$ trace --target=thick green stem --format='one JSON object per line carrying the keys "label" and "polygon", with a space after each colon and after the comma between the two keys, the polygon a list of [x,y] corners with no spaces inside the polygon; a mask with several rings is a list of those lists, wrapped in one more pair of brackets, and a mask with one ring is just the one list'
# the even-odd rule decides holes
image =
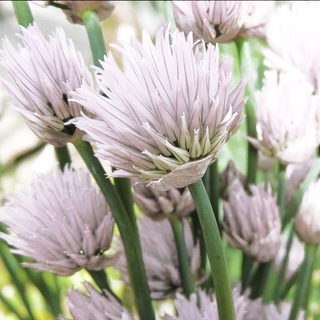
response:
{"label": "thick green stem", "polygon": [[130,180],[125,178],[115,178],[114,181],[116,189],[119,195],[122,200],[126,210],[129,216],[129,218],[136,233],[138,234],[138,230],[136,220],[136,218],[133,205],[134,203],[132,193]]}
{"label": "thick green stem", "polygon": [[248,286],[250,282],[252,271],[254,264],[254,260],[243,253],[242,259],[242,268],[241,281],[242,285],[241,292],[243,293],[246,289]]}
{"label": "thick green stem", "polygon": [[212,275],[216,293],[219,316],[220,319],[231,320],[235,320],[235,314],[230,282],[227,266],[220,235],[218,227],[210,202],[201,179],[198,181],[188,186],[195,203],[207,249],[207,252],[212,271]]}
{"label": "thick green stem", "polygon": [[180,272],[182,281],[182,285],[184,290],[185,295],[188,297],[195,292],[194,284],[193,281],[191,268],[185,241],[184,237],[183,226],[182,220],[176,216],[171,216],[169,219],[171,225],[175,240],[178,254]]}
{"label": "thick green stem", "polygon": [[293,200],[287,210],[286,209],[284,215],[282,218],[282,231],[294,216],[302,200],[303,196],[305,192],[308,188],[311,182],[319,175],[320,169],[320,159],[318,159],[315,163],[314,165],[307,175],[296,194]]}
{"label": "thick green stem", "polygon": [[284,165],[280,163],[278,175],[278,196],[277,201],[281,218],[284,217],[285,205],[285,195],[286,181],[285,177],[286,169],[286,165]]}
{"label": "thick green stem", "polygon": [[316,254],[317,246],[313,245],[305,244],[305,259],[303,263],[302,267],[299,273],[299,281],[297,286],[296,293],[293,304],[292,305],[292,309],[290,315],[289,320],[296,320],[300,309],[307,310],[308,304],[308,300],[310,288],[310,284],[312,276],[313,268]]}
{"label": "thick green stem", "polygon": [[[257,137],[256,126],[256,113],[255,115],[256,104],[254,95],[255,89],[254,81],[253,77],[254,71],[252,64],[252,61],[249,43],[243,39],[236,41],[237,45],[240,59],[240,67],[242,75],[248,76],[248,82],[245,91],[245,95],[249,98],[245,106],[247,133],[248,136],[255,138]],[[246,185],[248,189],[248,184],[256,184],[256,176],[258,160],[257,151],[249,142],[248,144],[248,152],[247,175]]]}
{"label": "thick green stem", "polygon": [[59,163],[60,169],[63,171],[65,166],[71,163],[71,159],[69,151],[67,145],[66,146],[59,148],[55,148],[55,154],[57,159]]}
{"label": "thick green stem", "polygon": [[87,271],[91,276],[93,280],[94,280],[96,284],[100,289],[103,295],[103,290],[105,289],[109,292],[119,301],[120,301],[119,299],[114,293],[109,285],[106,273],[102,270],[98,271],[92,270],[88,270],[87,268]]}
{"label": "thick green stem", "polygon": [[88,35],[92,53],[94,62],[95,65],[101,67],[99,60],[103,60],[106,53],[106,49],[103,37],[103,35],[99,18],[97,12],[89,10],[85,11],[82,15],[82,19],[85,25]]}
{"label": "thick green stem", "polygon": [[142,258],[142,254],[139,239],[133,227],[123,204],[115,188],[112,184],[110,180],[106,178],[106,174],[99,160],[94,156],[92,147],[89,143],[81,140],[78,140],[73,143],[93,176],[105,197],[112,212],[116,223],[117,223],[124,247],[127,260],[127,265],[133,291],[135,295],[138,312],[141,320],[153,320],[155,317],[151,302],[146,275]]}
{"label": "thick green stem", "polygon": [[273,264],[273,260],[264,263],[260,263],[259,267],[258,267],[253,279],[251,295],[250,296],[251,299],[255,299],[259,297],[263,297],[264,295],[265,290],[268,283],[268,279],[270,274],[271,268]]}
{"label": "thick green stem", "polygon": [[28,1],[12,1],[12,3],[17,20],[19,24],[20,25],[26,28],[31,24],[33,23],[34,19],[32,15],[31,11],[29,7]]}

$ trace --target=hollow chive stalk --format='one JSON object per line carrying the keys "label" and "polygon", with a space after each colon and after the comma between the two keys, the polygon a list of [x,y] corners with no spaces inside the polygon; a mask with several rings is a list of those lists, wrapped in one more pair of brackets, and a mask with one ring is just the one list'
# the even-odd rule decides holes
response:
{"label": "hollow chive stalk", "polygon": [[305,258],[301,269],[299,273],[299,278],[297,287],[296,292],[292,306],[291,312],[288,320],[296,320],[299,312],[299,309],[303,309],[307,311],[309,294],[311,281],[315,258],[318,245],[305,244]]}
{"label": "hollow chive stalk", "polygon": [[[256,107],[255,96],[254,98],[255,87],[253,77],[254,72],[252,64],[252,60],[249,43],[245,39],[241,39],[236,42],[238,49],[240,64],[240,69],[242,74],[248,77],[248,82],[245,91],[245,95],[249,98],[245,106],[247,133],[248,136],[255,138],[257,137],[256,126],[256,116],[255,111]],[[248,142],[248,152],[247,173],[246,186],[248,190],[248,184],[256,184],[256,178],[258,159],[258,154],[256,149]]]}
{"label": "hollow chive stalk", "polygon": [[183,226],[182,220],[178,217],[173,215],[173,216],[169,217],[169,221],[170,221],[175,240],[178,254],[180,271],[182,282],[183,290],[188,298],[195,290],[193,281],[191,268],[185,241],[184,237]]}
{"label": "hollow chive stalk", "polygon": [[282,219],[284,217],[285,207],[285,196],[286,178],[285,180],[286,165],[284,165],[280,163],[278,175],[278,194],[277,203],[279,208],[280,216]]}
{"label": "hollow chive stalk", "polygon": [[33,23],[34,19],[29,6],[28,1],[12,1],[12,3],[17,20],[19,24],[20,25],[26,28],[31,24]]}
{"label": "hollow chive stalk", "polygon": [[71,159],[69,151],[67,146],[66,146],[59,148],[55,148],[55,154],[57,159],[59,163],[60,169],[63,170],[65,166],[71,163]]}
{"label": "hollow chive stalk", "polygon": [[141,320],[154,320],[155,318],[154,311],[152,307],[146,275],[142,258],[142,254],[138,235],[135,231],[132,225],[129,217],[119,195],[109,179],[106,178],[106,174],[99,160],[95,157],[90,143],[80,140],[72,142],[84,161],[97,183],[107,201],[119,230],[123,243],[126,255],[129,275],[132,287],[136,300],[137,310]]}
{"label": "hollow chive stalk", "polygon": [[229,276],[225,257],[218,226],[210,202],[203,184],[202,179],[188,186],[189,189],[194,201],[198,215],[207,249],[208,256],[212,271],[212,275],[217,299],[219,318],[226,320],[235,320],[235,312]]}
{"label": "hollow chive stalk", "polygon": [[83,13],[81,17],[83,21],[86,28],[89,39],[91,49],[93,57],[94,63],[97,66],[101,67],[99,60],[103,60],[104,56],[106,53],[106,49],[103,37],[103,35],[100,22],[98,15],[96,11],[88,10]]}

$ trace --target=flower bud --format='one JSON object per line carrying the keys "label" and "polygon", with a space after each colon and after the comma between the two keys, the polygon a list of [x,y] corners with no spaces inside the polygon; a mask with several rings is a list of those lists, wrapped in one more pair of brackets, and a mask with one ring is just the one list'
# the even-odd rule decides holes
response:
{"label": "flower bud", "polygon": [[260,262],[266,262],[274,258],[280,246],[281,222],[278,208],[276,203],[276,199],[271,195],[271,187],[269,184],[266,191],[264,186],[250,186],[251,196],[247,195],[239,180],[235,180],[229,190],[228,201],[224,201],[224,217],[223,224],[224,233],[229,243],[232,247],[242,249],[247,255]]}

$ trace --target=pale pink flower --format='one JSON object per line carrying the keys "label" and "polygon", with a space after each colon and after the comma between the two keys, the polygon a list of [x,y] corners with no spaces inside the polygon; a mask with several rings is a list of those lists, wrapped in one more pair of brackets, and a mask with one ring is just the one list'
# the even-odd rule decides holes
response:
{"label": "pale pink flower", "polygon": [[238,35],[240,37],[247,37],[251,36],[260,37],[264,37],[266,32],[266,27],[273,13],[275,8],[274,1],[243,1],[241,9],[241,16],[243,24],[242,23],[241,29]]}
{"label": "pale pink flower", "polygon": [[109,17],[112,13],[115,7],[116,1],[78,1],[71,0],[67,1],[31,1],[34,3],[44,7],[51,5],[62,9],[66,16],[69,22],[83,25],[84,23],[82,19],[82,15],[86,10],[96,11],[98,15],[100,21],[102,21]]}
{"label": "pale pink flower", "polygon": [[123,49],[118,48],[125,58],[125,72],[121,71],[111,54],[101,62],[103,69],[96,68],[96,77],[101,88],[107,97],[98,94],[85,83],[73,96],[75,101],[86,106],[89,110],[99,116],[102,120],[93,120],[85,117],[74,122],[80,129],[85,130],[98,147],[97,156],[110,161],[111,165],[118,169],[110,175],[116,177],[139,177],[142,183],[162,191],[184,187],[199,180],[205,172],[207,167],[217,159],[225,142],[238,127],[242,120],[241,114],[244,104],[242,97],[245,85],[245,79],[232,92],[231,85],[232,62],[230,58],[223,59],[219,67],[219,49],[210,44],[201,51],[195,46],[191,33],[187,38],[177,31],[170,35],[168,29],[164,33],[161,28],[156,36],[156,44],[153,44],[148,34],[144,33],[142,45],[135,39]]}
{"label": "pale pink flower", "polygon": [[[147,215],[151,218],[157,220],[169,217],[169,216],[174,215],[181,217],[189,215],[195,208],[194,202],[190,193],[187,187],[179,189],[172,189],[168,191],[160,191],[156,189],[146,187],[146,184],[137,184],[133,187],[134,189],[133,197],[135,202],[143,214]],[[137,179],[133,179],[133,181],[137,181]]]}
{"label": "pale pink flower", "polygon": [[48,174],[40,176],[30,185],[24,186],[20,194],[11,194],[1,212],[1,221],[8,225],[9,231],[15,235],[1,233],[0,237],[16,248],[11,252],[34,259],[35,263],[24,263],[23,265],[41,271],[45,271],[64,276],[69,276],[81,269],[100,270],[105,268],[115,261],[115,256],[104,255],[104,251],[110,248],[113,232],[114,220],[103,195],[97,190],[97,186],[91,182],[89,173],[86,169],[78,173],[66,167],[63,173],[59,170],[54,175]]}
{"label": "pale pink flower", "polygon": [[[179,266],[179,262],[176,244],[170,223],[167,219],[155,221],[143,215],[139,220],[139,233],[143,257],[147,278],[149,288],[152,299],[159,300],[170,298],[174,293],[182,290],[182,284]],[[194,245],[194,241],[190,225],[186,219],[183,222],[183,228],[186,245],[192,272],[195,277],[198,276],[200,265],[200,249],[199,244]],[[127,265],[124,255],[121,255],[115,267],[124,272],[124,280],[128,282],[127,271]],[[118,251],[123,253],[123,246],[119,241],[118,246]]]}
{"label": "pale pink flower", "polygon": [[274,258],[280,246],[281,241],[280,237],[281,231],[281,221],[275,197],[271,194],[271,186],[268,184],[266,191],[264,185],[257,186],[249,185],[252,195],[248,195],[245,191],[243,186],[239,180],[234,180],[233,185],[229,188],[228,201],[224,201],[224,219],[222,224],[225,236],[232,247],[241,249],[247,255],[260,262],[266,262]]}
{"label": "pale pink flower", "polygon": [[319,18],[320,12],[320,7],[318,1],[292,1],[290,5],[286,4],[277,7],[276,13],[271,18],[267,28],[267,40],[270,46],[271,50],[265,50],[264,53],[266,58],[265,63],[268,67],[282,71],[289,72],[295,71],[301,77],[311,82],[314,87],[318,88],[318,78],[320,71],[320,64],[318,52],[320,51],[320,41],[319,37],[320,29],[320,22]]}
{"label": "pale pink flower", "polygon": [[191,30],[195,38],[202,39],[207,43],[229,42],[233,40],[240,30],[242,23],[241,15],[242,1],[171,1],[175,18],[176,24],[181,31],[188,35]]}
{"label": "pale pink flower", "polygon": [[[88,291],[89,295],[84,294],[76,290],[72,289],[69,290],[68,295],[67,304],[72,315],[75,320],[133,320],[133,317],[126,308],[122,306],[118,300],[110,293],[106,290],[103,290],[103,295],[95,290],[92,285],[87,282],[82,283]],[[64,320],[66,319],[60,316],[59,320]]]}
{"label": "pale pink flower", "polygon": [[307,190],[304,194],[302,201],[295,219],[295,229],[297,234],[302,242],[309,244],[320,244],[320,221],[319,217],[320,211],[320,204],[319,200],[320,188],[320,180],[316,181],[317,182],[312,182]]}
{"label": "pale pink flower", "polygon": [[257,104],[257,123],[258,139],[248,137],[248,139],[254,146],[262,151],[265,155],[275,157],[283,164],[296,163],[303,163],[310,159],[318,145],[315,109],[317,100],[313,93],[313,87],[306,82],[302,82],[293,74],[280,74],[279,77],[276,71],[267,71],[265,74],[265,80],[262,90],[257,92],[255,96]]}
{"label": "pale pink flower", "polygon": [[[289,252],[287,267],[286,267],[284,280],[287,281],[292,277],[299,268],[302,263],[304,259],[305,254],[304,253],[304,245],[298,240],[296,236],[294,236],[292,243],[291,248]],[[282,263],[286,253],[287,245],[288,241],[286,238],[282,237],[281,241],[281,245],[279,250],[275,258],[275,268],[278,272],[280,270]]]}
{"label": "pale pink flower", "polygon": [[[178,316],[174,317],[166,315],[164,320],[219,320],[218,310],[216,298],[213,296],[208,295],[200,289],[198,292],[199,300],[194,292],[189,299],[177,293],[177,298],[175,301],[175,305],[177,310]],[[239,320],[244,320],[247,309],[247,300],[248,300],[246,296],[240,295],[240,291],[238,287],[233,289],[233,297],[235,309],[236,319]]]}
{"label": "pale pink flower", "polygon": [[75,117],[79,117],[81,111],[88,113],[76,102],[68,100],[70,90],[74,90],[79,87],[83,81],[89,86],[93,86],[92,77],[81,55],[75,49],[72,41],[67,39],[63,30],[58,28],[48,42],[35,23],[27,29],[21,26],[22,34],[17,35],[22,41],[25,47],[18,52],[6,37],[3,41],[3,51],[1,51],[1,64],[11,76],[15,82],[16,86],[2,80],[12,99],[13,106],[25,119],[28,125],[38,137],[58,147],[62,147],[68,142],[81,137],[82,133],[73,125],[64,125],[67,121]]}

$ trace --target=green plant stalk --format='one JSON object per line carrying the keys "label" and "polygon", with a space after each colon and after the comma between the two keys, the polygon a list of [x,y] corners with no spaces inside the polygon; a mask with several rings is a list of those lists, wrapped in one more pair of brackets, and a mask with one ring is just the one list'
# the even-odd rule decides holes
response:
{"label": "green plant stalk", "polygon": [[128,271],[132,287],[136,300],[137,310],[141,320],[154,320],[155,317],[151,302],[149,290],[146,275],[142,258],[142,254],[138,236],[135,232],[124,206],[117,192],[109,179],[106,178],[106,174],[99,160],[95,157],[90,143],[80,140],[78,140],[73,142],[73,143],[96,181],[107,201],[118,227],[123,242],[127,260]]}
{"label": "green plant stalk", "polygon": [[305,259],[303,263],[302,267],[299,273],[299,281],[297,286],[295,295],[294,300],[289,318],[289,320],[296,320],[300,308],[307,310],[309,293],[310,289],[310,285],[317,248],[319,246],[315,245],[305,244]]}
{"label": "green plant stalk", "polygon": [[6,269],[8,272],[10,276],[12,283],[16,288],[27,310],[30,317],[30,319],[35,320],[35,318],[25,291],[25,281],[23,278],[23,271],[14,256],[15,255],[12,255],[7,246],[5,246],[1,239],[0,242],[0,258],[4,264]]}
{"label": "green plant stalk", "polygon": [[69,151],[67,145],[66,146],[59,148],[55,147],[55,154],[57,159],[59,163],[60,168],[63,172],[65,166],[71,163],[71,159]]}
{"label": "green plant stalk", "polygon": [[22,320],[31,319],[28,317],[29,318],[22,317],[19,313],[17,309],[11,301],[11,300],[7,298],[7,297],[3,295],[1,291],[0,292],[0,300],[7,308],[10,311],[14,314],[16,315],[17,319]]}
{"label": "green plant stalk", "polygon": [[298,271],[287,281],[289,282],[284,283],[280,288],[279,292],[276,299],[274,300],[278,303],[280,301],[284,300],[288,294],[290,290],[296,283],[299,276],[299,272]]}
{"label": "green plant stalk", "polygon": [[134,204],[131,187],[131,183],[129,179],[125,178],[115,178],[114,181],[115,186],[118,193],[123,202],[124,206],[126,210],[132,225],[136,233],[138,234],[138,230],[137,226],[135,213],[133,205]]}
{"label": "green plant stalk", "polygon": [[[257,137],[256,126],[256,113],[255,115],[256,104],[254,95],[255,89],[254,81],[252,75],[254,74],[254,70],[252,65],[252,61],[249,43],[248,44],[247,40],[241,39],[236,42],[238,48],[240,64],[240,68],[242,75],[248,76],[248,82],[245,91],[245,95],[249,98],[245,106],[247,133],[248,136],[255,138]],[[256,184],[256,176],[258,160],[257,151],[249,142],[248,145],[248,153],[247,172],[246,187],[248,190],[248,184]]]}
{"label": "green plant stalk", "polygon": [[176,244],[178,254],[180,274],[181,274],[182,284],[185,295],[188,297],[195,292],[194,284],[193,281],[191,268],[190,264],[186,245],[184,237],[183,225],[182,220],[178,217],[173,215],[169,217]]}
{"label": "green plant stalk", "polygon": [[227,266],[220,235],[217,223],[205,189],[201,179],[200,180],[188,186],[191,194],[194,200],[206,245],[208,257],[210,262],[217,300],[218,310],[220,319],[231,320],[235,320],[235,314],[230,282]]}
{"label": "green plant stalk", "polygon": [[101,67],[99,60],[103,60],[106,53],[106,49],[103,37],[103,35],[100,22],[98,15],[96,11],[88,10],[89,11],[84,11],[84,12],[81,17],[83,21],[86,28],[89,39],[91,49],[93,57],[94,63],[97,66]]}
{"label": "green plant stalk", "polygon": [[279,208],[280,216],[282,219],[284,217],[285,211],[285,201],[286,181],[285,175],[286,171],[286,165],[284,165],[280,163],[279,165],[278,180],[278,194],[277,203]]}
{"label": "green plant stalk", "polygon": [[[280,291],[277,290],[278,287],[279,289],[284,282],[285,275],[285,271],[286,271],[289,259],[289,254],[292,246],[293,240],[294,231],[294,227],[292,224],[288,240],[286,247],[286,252],[279,271],[276,282],[275,281],[276,286],[277,287],[273,288],[273,293],[272,298],[276,301],[278,300]],[[268,302],[270,301],[265,301]]]}
{"label": "green plant stalk", "polygon": [[250,282],[252,271],[252,269],[254,265],[254,260],[246,255],[245,254],[243,251],[242,256],[242,264],[241,283],[242,283],[241,292],[243,293],[248,286]]}
{"label": "green plant stalk", "polygon": [[273,264],[273,260],[264,263],[260,263],[260,264],[257,269],[252,282],[252,288],[250,297],[251,299],[255,299],[259,297],[263,297],[266,288],[268,283],[268,279],[270,275],[271,268]]}
{"label": "green plant stalk", "polygon": [[96,270],[90,270],[86,269],[87,271],[100,289],[102,293],[103,294],[104,294],[103,290],[105,289],[110,293],[120,302],[121,302],[119,298],[115,295],[110,286],[107,279],[107,276],[104,270],[94,271]]}
{"label": "green plant stalk", "polygon": [[288,208],[285,212],[283,217],[282,218],[282,231],[294,216],[302,200],[303,196],[305,192],[308,188],[311,182],[319,175],[320,171],[320,159],[318,159],[313,166],[300,186],[292,202]]}
{"label": "green plant stalk", "polygon": [[20,25],[26,28],[31,24],[33,23],[34,19],[31,12],[28,2],[29,1],[12,1],[12,3],[17,20],[19,24]]}

